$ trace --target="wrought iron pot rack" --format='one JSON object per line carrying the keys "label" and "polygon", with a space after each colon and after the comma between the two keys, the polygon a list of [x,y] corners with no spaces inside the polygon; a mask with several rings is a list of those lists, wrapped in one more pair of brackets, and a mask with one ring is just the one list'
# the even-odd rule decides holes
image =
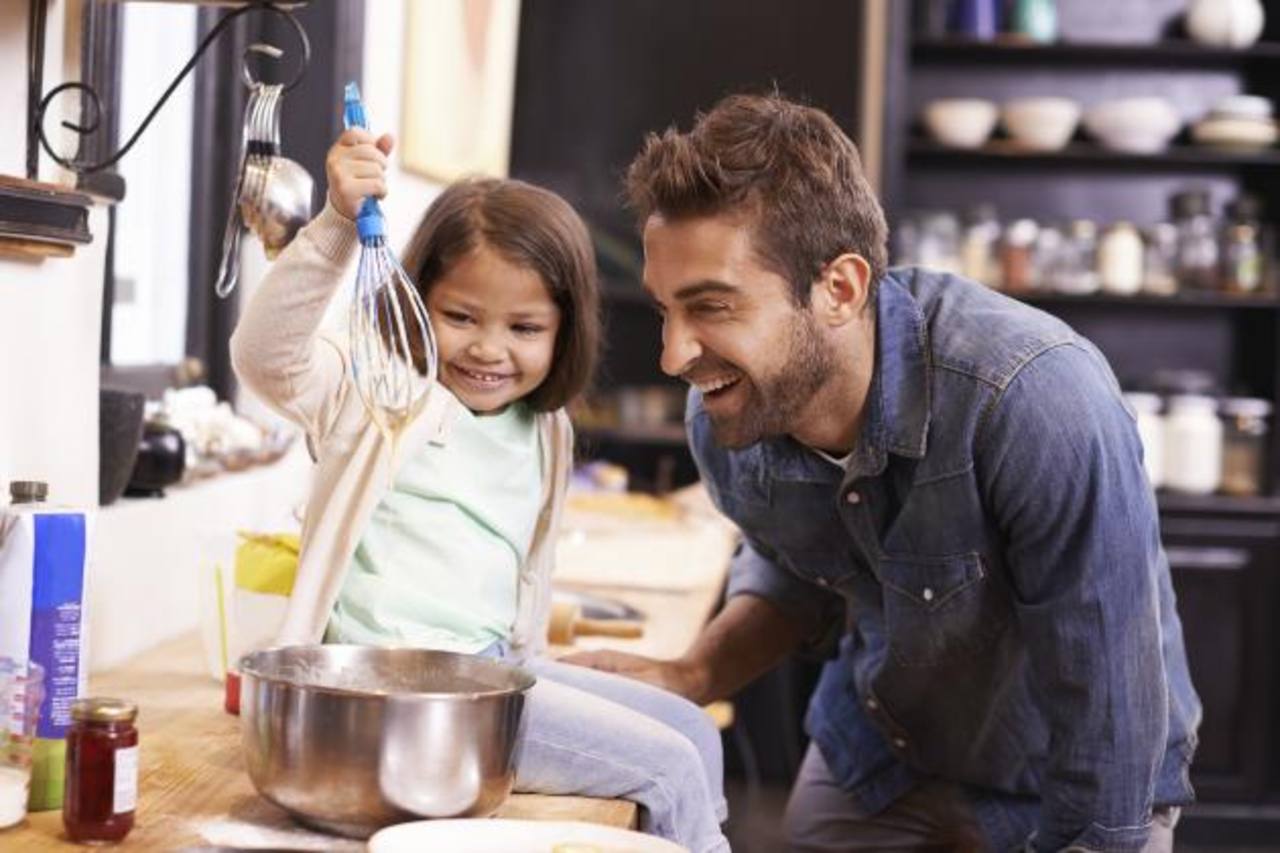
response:
{"label": "wrought iron pot rack", "polygon": [[[207,49],[239,17],[252,12],[269,13],[281,17],[290,24],[300,45],[301,56],[298,69],[285,87],[285,92],[293,89],[304,77],[311,59],[311,46],[305,30],[291,10],[306,3],[255,0],[225,14],[204,37],[190,59],[170,83],[127,142],[116,152],[100,162],[87,162],[60,156],[49,143],[43,124],[51,102],[60,94],[74,90],[80,91],[90,107],[82,106],[82,123],[63,120],[61,125],[84,138],[98,129],[103,112],[101,98],[92,86],[80,81],[65,82],[55,87],[36,102],[42,88],[45,24],[49,0],[31,0],[29,36],[29,117],[27,148],[27,171],[29,179],[35,180],[38,169],[38,145],[58,164],[75,173],[83,175],[110,168],[131,149],[176,89],[196,65]],[[257,43],[248,46],[242,56],[242,72],[247,86],[256,83],[249,69],[250,54],[257,54],[279,61],[285,53],[273,45]]]}

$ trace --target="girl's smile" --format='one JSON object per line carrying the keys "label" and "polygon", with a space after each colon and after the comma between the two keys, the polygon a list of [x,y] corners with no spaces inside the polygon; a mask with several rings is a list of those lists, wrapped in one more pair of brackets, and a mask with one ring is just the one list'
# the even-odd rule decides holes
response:
{"label": "girl's smile", "polygon": [[534,270],[511,263],[483,242],[452,264],[447,273],[432,286],[426,302],[436,334],[440,360],[440,381],[469,408],[478,413],[495,413],[535,390],[550,373],[561,313],[542,278]]}

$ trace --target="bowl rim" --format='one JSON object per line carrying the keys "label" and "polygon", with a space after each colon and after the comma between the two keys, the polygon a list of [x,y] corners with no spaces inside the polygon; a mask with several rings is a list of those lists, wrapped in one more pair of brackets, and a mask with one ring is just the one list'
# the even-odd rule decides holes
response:
{"label": "bowl rim", "polygon": [[[243,680],[247,676],[262,682],[321,693],[374,700],[394,699],[399,700],[413,699],[500,698],[527,693],[537,683],[537,677],[523,667],[477,655],[405,645],[373,646],[354,644],[313,644],[275,645],[242,654],[237,663],[237,671]],[[263,672],[258,663],[267,655],[303,648],[346,648],[383,651],[407,651],[442,655],[467,659],[485,666],[508,670],[513,677],[521,683],[516,685],[479,691],[375,690],[371,690],[306,683]]]}

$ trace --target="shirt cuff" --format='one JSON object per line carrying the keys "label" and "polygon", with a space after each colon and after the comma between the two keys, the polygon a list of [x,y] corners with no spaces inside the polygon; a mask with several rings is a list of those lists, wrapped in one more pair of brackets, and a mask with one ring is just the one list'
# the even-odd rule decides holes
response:
{"label": "shirt cuff", "polygon": [[807,639],[812,642],[823,637],[829,626],[832,605],[835,598],[832,594],[794,576],[763,555],[747,541],[743,541],[732,561],[725,598],[746,594],[755,595],[768,601],[779,609],[792,622],[807,629]]}

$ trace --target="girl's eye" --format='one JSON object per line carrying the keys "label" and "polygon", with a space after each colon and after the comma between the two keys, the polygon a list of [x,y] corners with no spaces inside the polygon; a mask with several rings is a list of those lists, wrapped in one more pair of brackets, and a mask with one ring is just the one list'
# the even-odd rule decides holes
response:
{"label": "girl's eye", "polygon": [[461,312],[445,310],[441,312],[445,318],[454,323],[464,323],[469,321],[470,319],[469,315]]}
{"label": "girl's eye", "polygon": [[518,334],[526,336],[533,336],[539,334],[545,330],[543,326],[531,324],[518,324],[513,326],[513,330]]}

